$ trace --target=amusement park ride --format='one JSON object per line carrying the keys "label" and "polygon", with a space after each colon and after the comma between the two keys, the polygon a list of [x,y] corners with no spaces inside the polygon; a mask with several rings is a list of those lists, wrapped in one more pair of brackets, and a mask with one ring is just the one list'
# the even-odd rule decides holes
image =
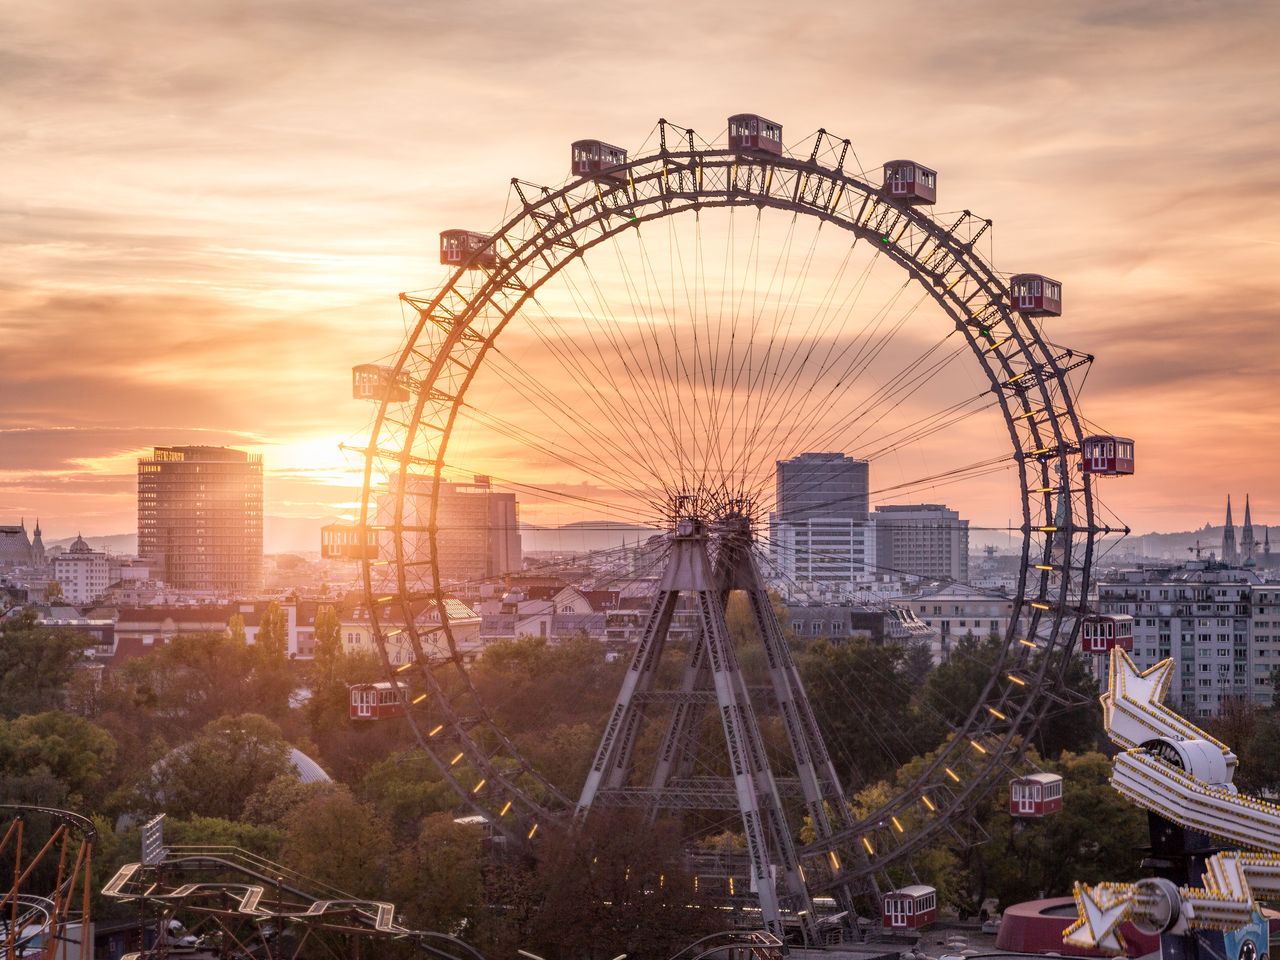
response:
{"label": "amusement park ride", "polygon": [[[871,902],[879,912],[916,853],[966,824],[979,801],[1008,778],[1045,715],[1067,705],[1060,680],[1078,641],[1097,654],[1131,643],[1131,624],[1089,609],[1089,580],[1099,537],[1128,531],[1104,523],[1096,507],[1094,480],[1133,472],[1133,442],[1085,430],[1076,407],[1077,376],[1094,358],[1053,343],[1041,322],[1062,315],[1062,284],[1038,273],[1003,277],[980,255],[978,243],[992,225],[967,210],[934,218],[938,173],[910,159],[884,163],[879,184],[854,168],[850,141],[820,130],[800,146],[785,147],[780,124],[755,114],[730,116],[724,144],[702,142],[692,130],[659,120],[656,147],[638,156],[597,139],[572,143],[570,180],[559,188],[512,181],[513,214],[495,231],[447,230],[440,236],[440,263],[452,270],[441,288],[427,295],[401,294],[410,330],[391,362],[356,367],[354,395],[377,405],[364,456],[364,482],[359,520],[326,530],[326,552],[361,560],[368,613],[388,674],[385,686],[352,689],[352,716],[404,715],[421,747],[464,804],[513,845],[535,853],[541,825],[575,823],[603,807],[632,807],[663,815],[733,812],[746,842],[749,877],[765,931],[819,943]],[[761,558],[760,477],[743,464],[776,460],[786,429],[724,419],[719,393],[692,382],[664,403],[666,384],[716,361],[705,342],[682,346],[674,321],[667,340],[648,277],[620,281],[650,332],[639,348],[663,367],[635,386],[642,353],[624,329],[609,295],[584,264],[615,251],[622,271],[629,267],[620,237],[642,244],[677,218],[695,221],[744,209],[757,230],[766,211],[839,232],[892,266],[937,309],[944,340],[972,359],[982,402],[999,412],[1020,502],[1021,567],[1010,624],[985,689],[931,760],[887,802],[860,817],[853,813],[767,594]],[[471,680],[447,614],[425,625],[416,614],[425,602],[443,610],[448,591],[440,493],[459,423],[480,419],[567,463],[570,428],[616,446],[605,458],[585,450],[572,462],[649,484],[642,506],[668,530],[652,572],[658,585],[585,782],[575,793],[543,776],[495,722]],[[556,410],[566,432],[550,439],[515,429],[475,391],[486,369],[551,404],[503,348],[507,329],[530,331],[553,349],[582,350],[564,370],[594,390],[592,411]],[[734,590],[745,594],[768,669],[766,694],[748,687],[726,624],[726,602]],[[574,319],[575,341],[546,339],[569,324],[541,304],[555,280],[593,289],[598,305]],[[1061,802],[1060,780],[1014,780],[1010,811],[1020,816],[1049,816]],[[696,612],[696,629],[674,687],[658,681],[679,603]],[[767,392],[753,381],[761,394],[746,416],[775,417],[789,399],[799,408],[792,435],[802,436],[804,396]],[[774,715],[786,734],[786,758],[765,752],[762,718]],[[735,314],[724,323],[744,326],[715,344],[755,342],[755,322]],[[700,758],[711,724],[720,729],[718,766]],[[387,646],[413,650],[412,662],[393,668]],[[636,745],[643,740],[659,745],[640,770]],[[835,916],[820,917],[818,898],[838,905]],[[811,823],[814,840],[798,842],[800,820]],[[636,431],[646,405],[662,409]],[[685,272],[704,276],[699,251]],[[930,912],[911,899],[914,919]]]}

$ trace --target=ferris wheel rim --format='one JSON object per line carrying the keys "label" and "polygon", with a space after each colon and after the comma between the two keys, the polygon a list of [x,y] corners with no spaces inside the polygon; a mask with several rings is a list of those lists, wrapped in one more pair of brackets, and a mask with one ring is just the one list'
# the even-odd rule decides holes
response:
{"label": "ferris wheel rim", "polygon": [[[739,164],[751,168],[789,171],[797,177],[813,177],[862,196],[864,205],[879,204],[894,214],[893,229],[905,218],[899,238],[913,225],[935,241],[930,256],[944,249],[963,275],[988,294],[987,305],[997,305],[998,321],[1011,330],[1009,340],[1016,340],[1017,354],[993,351],[1005,376],[998,377],[970,324],[973,315],[946,298],[951,288],[944,290],[926,274],[926,264],[917,257],[926,244],[922,242],[913,255],[886,241],[883,250],[940,305],[961,331],[992,384],[1014,448],[1022,506],[1022,549],[1018,591],[996,668],[966,721],[913,783],[859,824],[860,830],[915,801],[908,796],[923,783],[937,777],[955,752],[964,750],[962,740],[988,735],[1002,725],[1004,731],[987,751],[993,756],[982,777],[969,782],[939,810],[938,822],[963,806],[976,791],[990,789],[994,771],[1017,758],[1048,707],[1044,698],[1023,697],[1017,712],[1004,714],[1000,723],[980,714],[991,698],[1013,643],[1028,595],[1029,570],[1033,564],[1033,513],[1043,510],[1044,527],[1050,526],[1058,490],[1049,474],[1057,465],[1072,496],[1078,496],[1085,515],[1083,528],[1074,522],[1074,500],[1070,507],[1070,529],[1066,531],[1066,567],[1079,567],[1078,598],[1072,608],[1072,575],[1062,577],[1057,602],[1031,613],[1029,634],[1045,642],[1037,671],[1029,681],[1030,692],[1038,693],[1050,683],[1055,650],[1065,659],[1074,645],[1078,619],[1083,614],[1095,532],[1091,485],[1087,476],[1082,476],[1079,490],[1072,490],[1070,457],[1077,451],[1083,433],[1066,373],[1035,323],[1019,316],[1008,304],[1009,291],[996,272],[974,249],[943,230],[943,225],[915,206],[888,201],[874,185],[842,171],[788,156],[762,156],[751,152],[715,147],[702,150],[660,151],[630,160],[620,168],[627,173],[627,193],[633,216],[578,247],[526,290],[485,339],[460,390],[455,391],[434,460],[422,463],[432,467],[432,490],[429,528],[434,528],[444,461],[456,416],[476,370],[482,366],[485,353],[536,290],[562,269],[598,244],[635,226],[684,212],[721,207],[769,207],[816,217],[860,236],[877,236],[866,224],[840,219],[832,211],[792,200],[788,202],[767,193],[702,189],[704,171],[734,165],[735,183]],[[510,253],[508,262],[490,273],[465,315],[475,317],[520,268],[509,266],[524,255],[526,264],[537,252],[565,238],[555,232],[567,221],[576,232],[618,215],[618,207],[597,211],[596,216],[575,221],[575,212],[591,207],[590,192],[595,191],[599,207],[605,207],[604,190],[617,191],[617,184],[595,175],[571,179],[557,191],[545,187],[537,203],[527,203],[491,237],[494,250],[504,241]],[[1029,357],[1038,374],[1031,378],[1042,399],[1044,420],[1032,416],[1032,436],[1042,439],[1040,427],[1048,423],[1053,443],[1029,459],[1020,441],[1016,419],[1027,417],[1026,390],[1004,392],[1000,387],[1019,375],[1009,361],[1016,357]],[[405,298],[420,314],[394,368],[400,375],[427,323],[439,321],[434,315],[466,277],[466,267],[460,267],[434,298]],[[434,532],[429,532],[435,601],[456,667],[470,685],[470,678],[461,663],[444,601],[447,592],[439,576],[439,552]],[[401,484],[407,475],[428,395],[436,383],[422,380],[398,459]],[[642,216],[633,212],[639,202],[637,186],[667,177],[680,164],[697,188],[644,197],[643,206],[654,208]],[[374,459],[383,455],[378,444],[389,403],[382,399],[366,456],[360,523],[368,525]],[[389,672],[391,668],[379,623],[369,560],[363,566],[367,605],[372,631]],[[555,816],[557,807],[525,794],[522,787],[500,776],[503,786],[517,796],[535,816]],[[420,639],[407,598],[401,598],[404,625],[419,661],[423,660]],[[536,211],[546,216],[539,228],[515,245],[508,237]],[[404,540],[400,535],[394,540],[400,589],[406,592]],[[454,778],[448,767],[436,762],[464,801],[487,813]],[[905,856],[942,828],[918,832],[909,844],[896,847]],[[436,760],[434,751],[410,716],[410,722],[422,747]],[[403,485],[397,498],[396,527],[403,525]],[[1055,537],[1045,536],[1041,551],[1047,565]],[[1083,562],[1073,566],[1078,537],[1083,534]],[[1042,602],[1047,595],[1049,577],[1042,572],[1038,594]],[[1008,689],[994,700],[997,711],[1012,699]],[[1033,494],[1027,474],[1039,473],[1040,486]],[[1017,396],[1025,408],[1015,417],[1010,403]],[[1046,612],[1050,613],[1047,637],[1038,632]],[[460,341],[446,339],[444,355],[454,349]],[[504,735],[504,746],[517,757],[520,753]],[[447,355],[432,359],[436,369],[447,360]],[[555,790],[546,795],[562,802],[566,799]],[[871,869],[884,869],[881,857]]]}

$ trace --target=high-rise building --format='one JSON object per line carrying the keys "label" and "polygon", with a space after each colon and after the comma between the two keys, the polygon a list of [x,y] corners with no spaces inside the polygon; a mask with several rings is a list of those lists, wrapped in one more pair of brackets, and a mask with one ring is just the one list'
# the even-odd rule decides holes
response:
{"label": "high-rise building", "polygon": [[882,505],[877,507],[872,516],[875,527],[876,563],[879,572],[924,578],[968,582],[969,522],[960,518],[958,512],[939,504],[919,504],[915,505]]}
{"label": "high-rise building", "polygon": [[[488,476],[476,475],[471,483],[441,481],[436,522],[441,583],[458,587],[463,595],[479,589],[480,581],[519,571],[523,565],[517,500],[515,494],[495,491]],[[406,562],[414,564],[416,587],[424,589],[430,576],[430,543],[426,529],[430,524],[432,477],[410,475],[406,479],[402,524],[407,528],[404,538]],[[396,497],[389,493],[378,497],[377,524],[389,527],[394,524]]]}
{"label": "high-rise building", "polygon": [[810,452],[776,464],[776,509],[770,516],[771,555],[782,576],[806,590],[813,589],[841,592],[853,584],[868,580],[874,572],[875,545],[874,530],[869,518],[869,464],[837,452]]}
{"label": "high-rise building", "polygon": [[177,446],[154,448],[152,457],[138,460],[138,553],[152,562],[157,577],[176,589],[208,591],[231,595],[251,594],[261,588],[263,541],[262,457],[226,447]]}
{"label": "high-rise building", "polygon": [[869,464],[837,452],[813,452],[776,463],[776,497],[775,508],[778,519],[783,522],[794,523],[814,518],[845,518],[857,521],[867,521],[869,513]]}

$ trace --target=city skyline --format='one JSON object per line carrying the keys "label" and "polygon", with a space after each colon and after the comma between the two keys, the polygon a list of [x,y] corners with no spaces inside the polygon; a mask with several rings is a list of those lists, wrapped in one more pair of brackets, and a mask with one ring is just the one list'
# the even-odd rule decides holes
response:
{"label": "city skyline", "polygon": [[[635,148],[662,114],[715,135],[730,112],[753,108],[784,123],[788,141],[824,124],[852,140],[864,166],[912,155],[939,170],[940,210],[966,206],[995,220],[993,256],[1001,270],[1040,269],[1064,282],[1066,314],[1045,326],[1051,338],[1098,355],[1083,407],[1090,419],[1137,440],[1138,475],[1099,486],[1107,505],[1136,531],[1191,529],[1218,520],[1225,490],[1252,491],[1262,525],[1275,499],[1275,455],[1255,439],[1280,418],[1280,401],[1270,387],[1276,353],[1273,206],[1269,151],[1279,127],[1260,19],[1277,17],[1268,7],[1235,18],[1236,4],[1094,4],[1046,13],[1025,49],[1008,42],[999,4],[933,13],[942,29],[878,44],[891,26],[850,12],[805,18],[780,35],[747,4],[730,42],[711,10],[690,13],[698,28],[659,38],[652,11],[549,11],[537,30],[567,39],[577,54],[566,68],[520,31],[491,33],[460,16],[375,4],[354,18],[341,6],[266,8],[246,31],[217,4],[170,13],[122,4],[13,10],[4,33],[20,69],[8,78],[11,156],[25,198],[2,227],[10,275],[1,319],[9,362],[0,392],[0,518],[40,517],[45,529],[101,536],[133,529],[135,459],[155,444],[222,443],[264,454],[267,515],[321,519],[351,513],[356,499],[337,443],[364,440],[369,410],[348,398],[350,365],[385,356],[404,336],[395,293],[440,282],[435,235],[448,227],[490,228],[500,219],[510,176],[560,183],[570,140],[595,135]],[[901,500],[945,500],[978,523],[1003,521],[1003,505],[920,491]],[[649,76],[633,96],[596,103],[581,97],[582,84]],[[810,73],[845,87],[895,90],[853,107]],[[561,523],[573,516],[522,497],[526,518]],[[692,89],[674,64],[696,62],[712,80]],[[624,68],[609,37],[622,27],[631,40]],[[860,59],[842,55],[848,34],[859,37]],[[425,48],[405,49],[404,33],[420,34]]]}

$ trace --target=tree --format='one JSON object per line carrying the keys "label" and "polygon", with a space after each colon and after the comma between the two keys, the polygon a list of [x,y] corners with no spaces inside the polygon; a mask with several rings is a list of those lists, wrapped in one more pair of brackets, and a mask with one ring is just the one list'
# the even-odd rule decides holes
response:
{"label": "tree", "polygon": [[478,922],[484,910],[484,871],[487,860],[482,829],[475,824],[457,824],[450,813],[434,813],[423,821],[418,835],[395,860],[389,887],[389,894],[406,916],[411,927],[464,934]]}
{"label": "tree", "polygon": [[457,796],[452,786],[442,778],[428,757],[418,749],[392,754],[371,766],[362,779],[356,792],[360,799],[372,805],[386,821],[394,836],[399,842],[409,843],[418,835],[424,818],[436,813],[449,811],[457,805]]}
{"label": "tree", "polygon": [[143,791],[153,804],[178,817],[202,816],[235,820],[241,816],[246,800],[277,777],[296,773],[289,759],[290,747],[282,738],[278,726],[258,714],[242,714],[237,716],[225,716],[208,724],[196,738],[173,751],[153,768]]}
{"label": "tree", "polygon": [[910,662],[903,648],[892,644],[875,644],[859,638],[835,643],[821,639],[800,652],[795,659],[818,723],[823,729],[832,758],[843,781],[865,784],[890,775],[900,764],[937,742],[941,735],[937,725],[922,721],[913,702],[914,689],[909,680]]}
{"label": "tree", "polygon": [[270,601],[263,612],[254,643],[254,650],[260,664],[268,669],[284,661],[287,649],[287,617],[277,601]]}
{"label": "tree", "polygon": [[70,630],[45,626],[36,622],[34,611],[26,610],[16,617],[0,621],[0,717],[12,717],[54,709],[60,706],[62,694],[89,644],[87,637]]}
{"label": "tree", "polygon": [[63,588],[59,580],[49,580],[43,590],[45,603],[50,603],[63,599],[64,595]]}
{"label": "tree", "polygon": [[332,684],[339,665],[345,655],[341,637],[341,626],[334,606],[326,604],[318,608],[314,622],[315,642],[313,672],[316,683]]}
{"label": "tree", "polygon": [[38,770],[45,770],[64,788],[68,799],[77,805],[89,799],[108,776],[116,756],[116,743],[107,731],[83,718],[59,711],[50,711],[40,714],[26,715],[10,721],[0,720],[0,777],[7,781],[27,776]]}
{"label": "tree", "polygon": [[281,855],[287,865],[310,878],[360,897],[379,898],[385,895],[387,866],[392,850],[392,840],[386,823],[373,807],[356,799],[346,787],[340,785],[330,792],[310,799],[294,809],[285,820],[285,837]]}
{"label": "tree", "polygon": [[329,781],[303,783],[293,771],[276,777],[249,796],[244,805],[242,820],[255,825],[277,828],[281,828],[293,810],[314,798],[331,792],[336,787]]}
{"label": "tree", "polygon": [[724,927],[724,920],[717,909],[698,909],[705,895],[694,889],[693,879],[682,862],[681,830],[673,820],[650,823],[643,812],[615,811],[589,819],[579,830],[549,831],[533,872],[521,876],[525,888],[515,900],[530,907],[522,914],[507,915],[507,936],[514,932],[537,953],[553,960],[598,956],[602,944],[612,951],[643,957],[668,956],[699,937]]}

